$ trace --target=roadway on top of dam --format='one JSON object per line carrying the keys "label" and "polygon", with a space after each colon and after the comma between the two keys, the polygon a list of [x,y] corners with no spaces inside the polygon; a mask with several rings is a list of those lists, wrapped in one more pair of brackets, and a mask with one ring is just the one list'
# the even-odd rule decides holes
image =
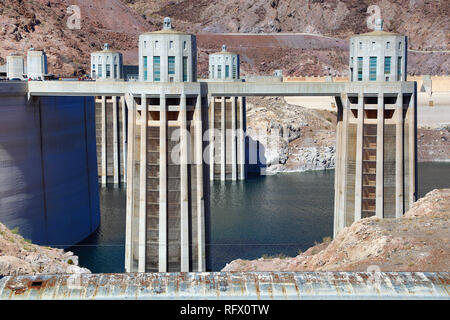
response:
{"label": "roadway on top of dam", "polygon": [[206,81],[179,83],[160,83],[131,81],[127,82],[123,81],[42,81],[14,82],[0,82],[0,95],[27,93],[31,96],[122,96],[127,94],[138,95],[144,94],[157,97],[162,93],[166,95],[179,95],[183,93],[187,95],[198,95],[199,91],[204,96],[208,95],[215,96],[339,96],[344,93],[349,93],[353,94],[364,93],[365,96],[376,95],[380,92],[387,94],[408,93],[414,93],[415,82],[269,82],[265,81],[257,82],[228,82]]}

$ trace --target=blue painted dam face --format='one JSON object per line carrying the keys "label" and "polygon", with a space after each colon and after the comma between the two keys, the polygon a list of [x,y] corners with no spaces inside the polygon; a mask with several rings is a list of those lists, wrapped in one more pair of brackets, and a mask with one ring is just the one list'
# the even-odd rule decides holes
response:
{"label": "blue painted dam face", "polygon": [[48,97],[34,98],[28,101],[25,95],[2,96],[0,108],[0,221],[10,228],[18,228],[21,235],[37,244],[52,246],[68,247],[84,239],[96,230],[100,222],[96,157],[94,98],[74,97]]}
{"label": "blue painted dam face", "polygon": [[[255,259],[265,255],[285,254],[291,256],[297,255],[299,249],[303,251],[328,236],[332,236],[334,195],[334,171],[318,171],[312,172],[281,174],[275,176],[251,177],[245,182],[222,184],[218,182],[211,187],[211,266],[213,271],[221,270],[226,264],[235,259]],[[97,232],[78,245],[69,249],[80,257],[80,265],[88,268],[97,273],[124,272],[125,214],[125,189],[111,188],[100,188],[101,210],[101,225]],[[436,188],[450,188],[450,163],[420,163],[418,167],[419,181],[419,197]]]}

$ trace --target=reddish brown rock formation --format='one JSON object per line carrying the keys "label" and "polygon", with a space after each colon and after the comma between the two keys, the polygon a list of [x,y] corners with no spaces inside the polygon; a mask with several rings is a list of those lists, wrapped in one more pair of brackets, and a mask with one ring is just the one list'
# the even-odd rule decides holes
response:
{"label": "reddish brown rock formation", "polygon": [[[38,49],[44,48],[48,54],[50,72],[60,76],[80,75],[90,71],[90,52],[100,49],[105,42],[111,43],[111,47],[123,52],[125,64],[137,64],[137,47],[139,34],[160,28],[163,16],[172,16],[176,28],[198,34],[199,52],[199,74],[204,77],[207,73],[207,54],[219,50],[223,43],[230,43],[229,48],[242,55],[242,69],[244,74],[260,73],[267,74],[276,69],[283,69],[286,75],[341,75],[347,73],[348,49],[348,39],[352,34],[366,32],[367,7],[374,1],[346,0],[337,2],[333,0],[310,1],[306,0],[267,1],[179,0],[175,1],[119,0],[5,0],[0,2],[0,55],[3,59],[8,54],[15,52],[23,54],[32,46]],[[449,50],[450,27],[447,21],[450,12],[450,2],[440,2],[439,6],[432,1],[414,0],[393,0],[379,3],[387,30],[403,33],[409,36],[410,49],[419,50]],[[450,69],[450,53],[409,53],[409,72],[415,74],[448,74]],[[74,4],[81,8],[81,30],[70,30],[66,25],[68,17],[67,8]],[[248,36],[213,35],[222,32],[256,33],[265,32],[270,34],[266,37]],[[289,39],[276,34],[281,32],[306,33]]]}

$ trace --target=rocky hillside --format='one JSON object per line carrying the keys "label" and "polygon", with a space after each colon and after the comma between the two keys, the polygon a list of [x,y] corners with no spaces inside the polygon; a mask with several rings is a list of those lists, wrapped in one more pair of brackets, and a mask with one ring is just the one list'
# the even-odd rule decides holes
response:
{"label": "rocky hillside", "polygon": [[434,272],[450,270],[450,188],[432,191],[415,203],[405,216],[398,219],[379,219],[374,217],[361,220],[342,230],[333,241],[328,240],[311,248],[294,258],[278,258],[260,259],[252,261],[236,260],[227,265],[222,271],[368,271],[427,271]]}
{"label": "rocky hillside", "polygon": [[[223,42],[237,42],[239,45],[229,45],[230,49],[242,55],[243,73],[270,73],[276,69],[284,69],[287,75],[313,74],[318,75],[332,74],[343,75],[347,73],[347,40],[352,34],[368,31],[366,24],[368,6],[378,4],[388,30],[404,33],[410,37],[410,48],[417,50],[450,50],[450,28],[448,21],[450,1],[410,0],[371,1],[349,0],[340,1],[330,0],[241,0],[235,1],[209,0],[4,0],[0,2],[0,64],[4,63],[6,55],[14,52],[23,53],[31,47],[46,49],[49,57],[49,71],[57,75],[68,76],[89,73],[90,52],[100,49],[105,41],[124,53],[125,64],[137,64],[137,46],[139,34],[145,31],[160,29],[163,16],[171,16],[177,29],[199,34],[199,50],[200,76],[206,76],[208,54],[219,49]],[[412,74],[448,74],[450,69],[449,53],[410,53],[409,69]],[[70,14],[66,9],[71,5],[78,5],[81,10],[81,30],[70,30],[66,24]],[[268,41],[266,37],[254,37],[210,36],[222,32],[256,33],[269,32],[273,37]],[[307,33],[286,41],[280,34],[285,32]]]}
{"label": "rocky hillside", "polygon": [[266,173],[331,169],[335,167],[336,114],[328,111],[310,109],[285,103],[283,98],[279,97],[271,98],[247,97],[247,132],[251,141],[258,141],[260,145],[260,154],[264,153],[264,157],[260,157],[262,164],[265,165]]}
{"label": "rocky hillside", "polygon": [[72,252],[65,252],[61,249],[56,249],[35,245],[18,234],[17,230],[10,230],[0,223],[0,276],[17,275],[48,274],[62,274],[91,273],[88,269],[82,268],[78,266],[78,257],[74,256]]}

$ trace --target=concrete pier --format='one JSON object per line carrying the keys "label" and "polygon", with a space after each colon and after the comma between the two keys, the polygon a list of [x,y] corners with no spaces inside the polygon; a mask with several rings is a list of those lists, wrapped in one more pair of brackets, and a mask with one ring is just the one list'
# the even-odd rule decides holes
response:
{"label": "concrete pier", "polygon": [[95,99],[96,126],[97,138],[97,153],[99,180],[102,185],[111,184],[118,186],[126,181],[126,139],[127,131],[126,108],[124,99],[117,96],[100,96]]}
{"label": "concrete pier", "polygon": [[416,107],[415,88],[399,92],[381,90],[378,94],[347,93],[349,100],[349,104],[338,105],[337,165],[335,179],[336,197],[334,230],[335,235],[341,230],[359,219],[376,215],[380,218],[393,218],[402,216],[416,199],[416,145],[415,140],[416,124],[413,120]]}
{"label": "concrete pier", "polygon": [[195,94],[183,91],[178,96],[170,92],[163,92],[158,95],[150,94],[130,95],[126,97],[129,108],[129,126],[128,146],[129,160],[135,166],[129,166],[128,180],[135,188],[127,188],[127,221],[126,272],[182,272],[206,270],[206,246],[207,238],[209,207],[205,205],[204,190],[209,190],[208,169],[201,156],[205,149],[202,137],[206,129],[202,115],[207,109],[207,99],[202,99],[200,90]]}
{"label": "concrete pier", "polygon": [[245,115],[245,99],[242,97],[230,96],[232,97],[212,97],[210,107],[210,117],[209,121],[210,125],[210,150],[211,180],[217,180],[224,181],[229,180],[236,181],[239,177],[239,180],[244,180],[246,176],[245,143],[245,131],[246,126]]}

